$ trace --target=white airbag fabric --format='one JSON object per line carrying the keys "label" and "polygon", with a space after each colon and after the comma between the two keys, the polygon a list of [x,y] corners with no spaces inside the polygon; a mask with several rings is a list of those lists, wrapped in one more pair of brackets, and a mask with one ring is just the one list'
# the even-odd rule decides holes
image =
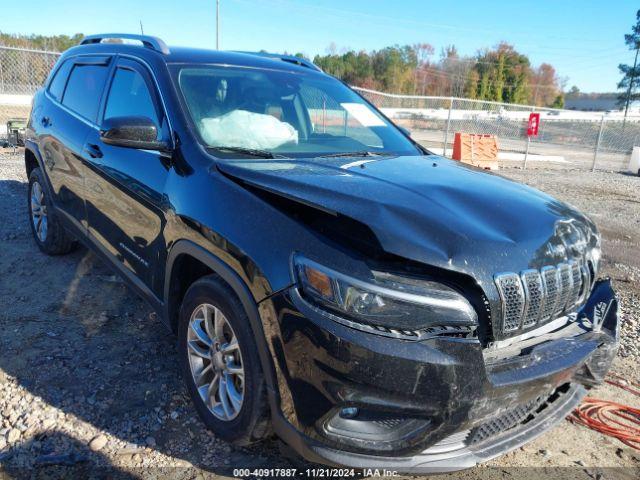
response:
{"label": "white airbag fabric", "polygon": [[215,118],[202,118],[201,123],[201,131],[203,138],[208,145],[238,147],[258,149],[272,149],[287,143],[298,143],[298,132],[290,124],[281,121],[270,115],[260,114],[242,110],[235,110]]}

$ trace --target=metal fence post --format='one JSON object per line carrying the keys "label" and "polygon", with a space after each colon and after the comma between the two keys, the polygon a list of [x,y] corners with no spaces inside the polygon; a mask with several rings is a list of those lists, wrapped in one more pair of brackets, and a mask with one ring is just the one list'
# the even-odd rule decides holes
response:
{"label": "metal fence post", "polygon": [[4,93],[5,92],[4,83],[4,76],[3,69],[2,65],[4,56],[3,52],[0,52],[0,93]]}
{"label": "metal fence post", "polygon": [[450,128],[451,114],[453,103],[453,97],[449,97],[450,102],[446,127],[444,135],[443,148],[443,156],[447,157],[446,156],[446,151],[447,147],[449,130]]}
{"label": "metal fence post", "polygon": [[605,117],[602,115],[598,134],[595,146],[593,161],[591,171],[594,172],[596,167],[597,158],[600,145],[603,131],[604,121]]}
{"label": "metal fence post", "polygon": [[[523,170],[526,170],[529,151],[531,138],[528,133],[528,129],[527,128],[526,134],[527,138],[525,150],[523,166]],[[531,113],[535,113],[535,107],[531,108]]]}

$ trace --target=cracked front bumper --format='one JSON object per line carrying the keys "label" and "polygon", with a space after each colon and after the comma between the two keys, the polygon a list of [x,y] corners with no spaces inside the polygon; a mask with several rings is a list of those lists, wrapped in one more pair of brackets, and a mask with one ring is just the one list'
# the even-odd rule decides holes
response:
{"label": "cracked front bumper", "polygon": [[[489,352],[475,339],[440,337],[418,342],[410,342],[363,333],[333,322],[308,304],[293,289],[274,303],[277,314],[279,334],[272,346],[280,378],[280,411],[274,422],[277,431],[300,455],[313,462],[358,468],[386,468],[404,472],[429,473],[467,468],[518,447],[544,432],[565,418],[580,401],[587,389],[602,382],[617,351],[619,333],[617,299],[608,279],[596,282],[589,299],[576,318],[566,319],[562,327],[505,348],[505,352]],[[346,419],[340,414],[348,407],[357,407],[360,419]]]}

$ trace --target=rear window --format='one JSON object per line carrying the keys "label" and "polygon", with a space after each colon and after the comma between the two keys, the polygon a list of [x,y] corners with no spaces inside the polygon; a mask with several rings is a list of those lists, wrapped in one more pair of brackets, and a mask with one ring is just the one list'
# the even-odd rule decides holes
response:
{"label": "rear window", "polygon": [[80,115],[92,121],[96,120],[100,99],[106,80],[109,68],[105,65],[75,65],[72,70],[65,90],[62,103],[66,106]]}
{"label": "rear window", "polygon": [[72,66],[74,61],[66,60],[59,68],[50,84],[49,88],[49,92],[56,100],[60,101],[62,98],[67,79]]}

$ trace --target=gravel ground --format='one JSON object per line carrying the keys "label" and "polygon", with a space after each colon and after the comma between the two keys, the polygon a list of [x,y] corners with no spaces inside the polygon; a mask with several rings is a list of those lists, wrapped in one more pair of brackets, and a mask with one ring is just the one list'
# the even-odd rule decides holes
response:
{"label": "gravel ground", "polygon": [[[276,440],[249,449],[233,448],[206,431],[197,418],[179,379],[174,338],[165,331],[147,305],[133,294],[108,268],[84,248],[63,257],[47,257],[39,252],[31,238],[26,211],[26,180],[21,157],[0,153],[0,239],[5,250],[0,258],[0,417],[0,476],[23,476],[34,466],[52,477],[88,476],[103,466],[112,478],[167,477],[191,478],[232,476],[232,467],[288,467],[292,465],[280,453]],[[576,206],[595,218],[604,236],[603,274],[613,278],[622,298],[622,345],[613,370],[637,382],[640,351],[640,260],[637,251],[640,241],[640,178],[614,173],[559,172],[507,169],[502,174],[545,190]],[[633,478],[640,467],[640,454],[616,440],[565,422],[534,442],[479,468],[454,475],[458,478],[502,478],[540,471],[521,467],[568,467],[573,478]],[[591,394],[598,398],[613,398],[638,407],[638,399],[609,386],[600,387]],[[606,467],[627,467],[621,470],[597,470]]]}

